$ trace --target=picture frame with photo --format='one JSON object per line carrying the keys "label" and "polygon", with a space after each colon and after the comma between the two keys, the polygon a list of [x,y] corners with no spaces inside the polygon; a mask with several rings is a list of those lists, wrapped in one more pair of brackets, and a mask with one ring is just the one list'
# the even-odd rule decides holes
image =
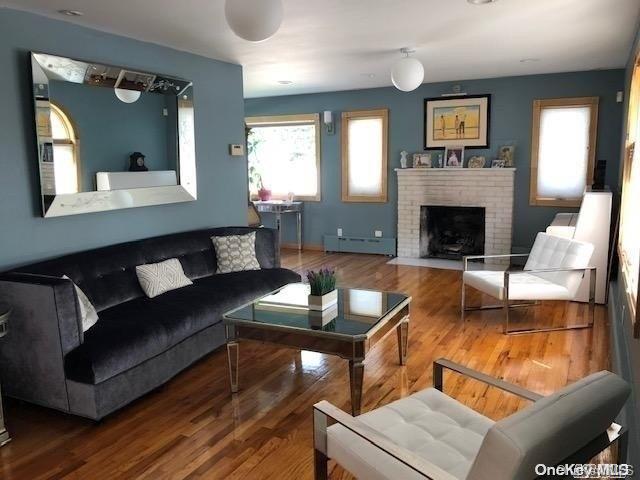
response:
{"label": "picture frame with photo", "polygon": [[493,159],[492,162],[491,168],[505,168],[505,160],[503,159]]}
{"label": "picture frame with photo", "polygon": [[462,146],[466,148],[489,148],[491,94],[481,95],[462,95],[428,98],[424,100],[424,149],[444,149],[448,147]]}
{"label": "picture frame with photo", "polygon": [[413,168],[433,168],[432,162],[432,158],[430,153],[417,153],[413,155]]}
{"label": "picture frame with photo", "polygon": [[443,164],[443,168],[462,168],[464,163],[464,146],[450,146],[445,148],[445,152]]}
{"label": "picture frame with photo", "polygon": [[511,145],[504,145],[499,148],[498,155],[498,159],[505,160],[505,164],[504,167],[514,167],[514,160],[515,146]]}

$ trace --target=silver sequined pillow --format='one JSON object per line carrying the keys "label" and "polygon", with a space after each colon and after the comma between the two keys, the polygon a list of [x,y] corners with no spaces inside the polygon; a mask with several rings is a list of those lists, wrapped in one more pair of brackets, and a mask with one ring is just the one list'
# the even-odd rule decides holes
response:
{"label": "silver sequined pillow", "polygon": [[180,260],[173,258],[158,263],[136,266],[136,272],[140,285],[147,297],[153,298],[166,292],[187,286],[192,285],[192,281],[185,275]]}
{"label": "silver sequined pillow", "polygon": [[256,257],[255,246],[256,233],[252,232],[244,235],[217,236],[211,237],[216,252],[217,262],[217,273],[227,273],[250,270],[258,270],[261,268]]}

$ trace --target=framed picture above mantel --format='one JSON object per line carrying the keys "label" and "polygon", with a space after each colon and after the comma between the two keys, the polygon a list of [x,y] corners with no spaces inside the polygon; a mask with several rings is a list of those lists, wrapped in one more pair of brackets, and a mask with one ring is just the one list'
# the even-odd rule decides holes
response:
{"label": "framed picture above mantel", "polygon": [[489,127],[491,94],[482,95],[459,95],[430,98],[424,99],[424,149],[443,149],[454,146],[462,146],[466,148],[489,148]]}

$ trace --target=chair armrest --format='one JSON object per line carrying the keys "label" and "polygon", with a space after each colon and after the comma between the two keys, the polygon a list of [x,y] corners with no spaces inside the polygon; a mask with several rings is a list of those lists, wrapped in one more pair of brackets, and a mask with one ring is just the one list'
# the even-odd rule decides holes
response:
{"label": "chair armrest", "polygon": [[538,394],[522,387],[504,381],[446,359],[441,358],[434,361],[433,366],[433,376],[434,388],[443,391],[443,370],[445,368],[502,390],[513,394],[531,401],[536,401],[543,397],[543,395]]}
{"label": "chair armrest", "polygon": [[508,254],[486,255],[475,255],[463,256],[463,267],[464,265],[463,271],[467,271],[468,260],[472,260],[490,258],[501,258],[524,257],[529,257],[529,252],[524,254]]}
{"label": "chair armrest", "polygon": [[[397,445],[365,425],[356,418],[348,414],[326,401],[322,401],[313,405],[314,411],[314,439],[315,449],[323,452],[326,456],[326,427],[328,418],[339,424],[375,447],[381,450],[425,478],[432,480],[456,480],[453,476],[445,471]],[[324,441],[325,445],[318,445]]]}
{"label": "chair armrest", "polygon": [[505,271],[510,275],[526,273],[547,273],[570,272],[578,272],[580,271],[585,273],[588,271],[595,271],[597,267],[593,267],[589,267],[571,268],[554,268],[544,269],[522,270],[509,270]]}

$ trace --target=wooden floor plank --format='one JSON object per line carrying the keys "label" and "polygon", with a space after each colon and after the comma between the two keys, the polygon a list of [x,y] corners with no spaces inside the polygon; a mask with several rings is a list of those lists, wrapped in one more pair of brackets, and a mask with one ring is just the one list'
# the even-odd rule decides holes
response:
{"label": "wooden floor plank", "polygon": [[[98,423],[12,400],[6,400],[7,424],[14,440],[0,450],[0,477],[7,480],[38,479],[214,479],[312,479],[312,404],[325,398],[348,412],[350,408],[346,361],[334,357],[242,341],[240,349],[240,393],[234,397],[230,396],[225,348],[214,352],[162,387]],[[283,251],[283,265],[303,273],[310,268],[335,267],[340,286],[371,288],[409,293],[413,298],[409,336],[409,355],[406,367],[398,366],[395,334],[389,336],[372,350],[366,360],[362,411],[367,411],[432,385],[432,361],[442,356],[546,395],[594,371],[609,368],[608,331],[606,309],[598,306],[594,329],[513,336],[503,336],[501,311],[472,312],[463,324],[459,318],[460,272],[387,264],[388,259],[380,256]],[[445,392],[493,419],[501,418],[525,406],[526,402],[450,373],[445,376]],[[585,306],[549,302],[539,307],[526,309],[513,316],[516,322],[533,322],[558,325],[565,321],[577,322],[586,311]],[[331,463],[330,470],[332,479],[351,479],[348,473]],[[470,292],[469,301],[482,301],[481,296]]]}

